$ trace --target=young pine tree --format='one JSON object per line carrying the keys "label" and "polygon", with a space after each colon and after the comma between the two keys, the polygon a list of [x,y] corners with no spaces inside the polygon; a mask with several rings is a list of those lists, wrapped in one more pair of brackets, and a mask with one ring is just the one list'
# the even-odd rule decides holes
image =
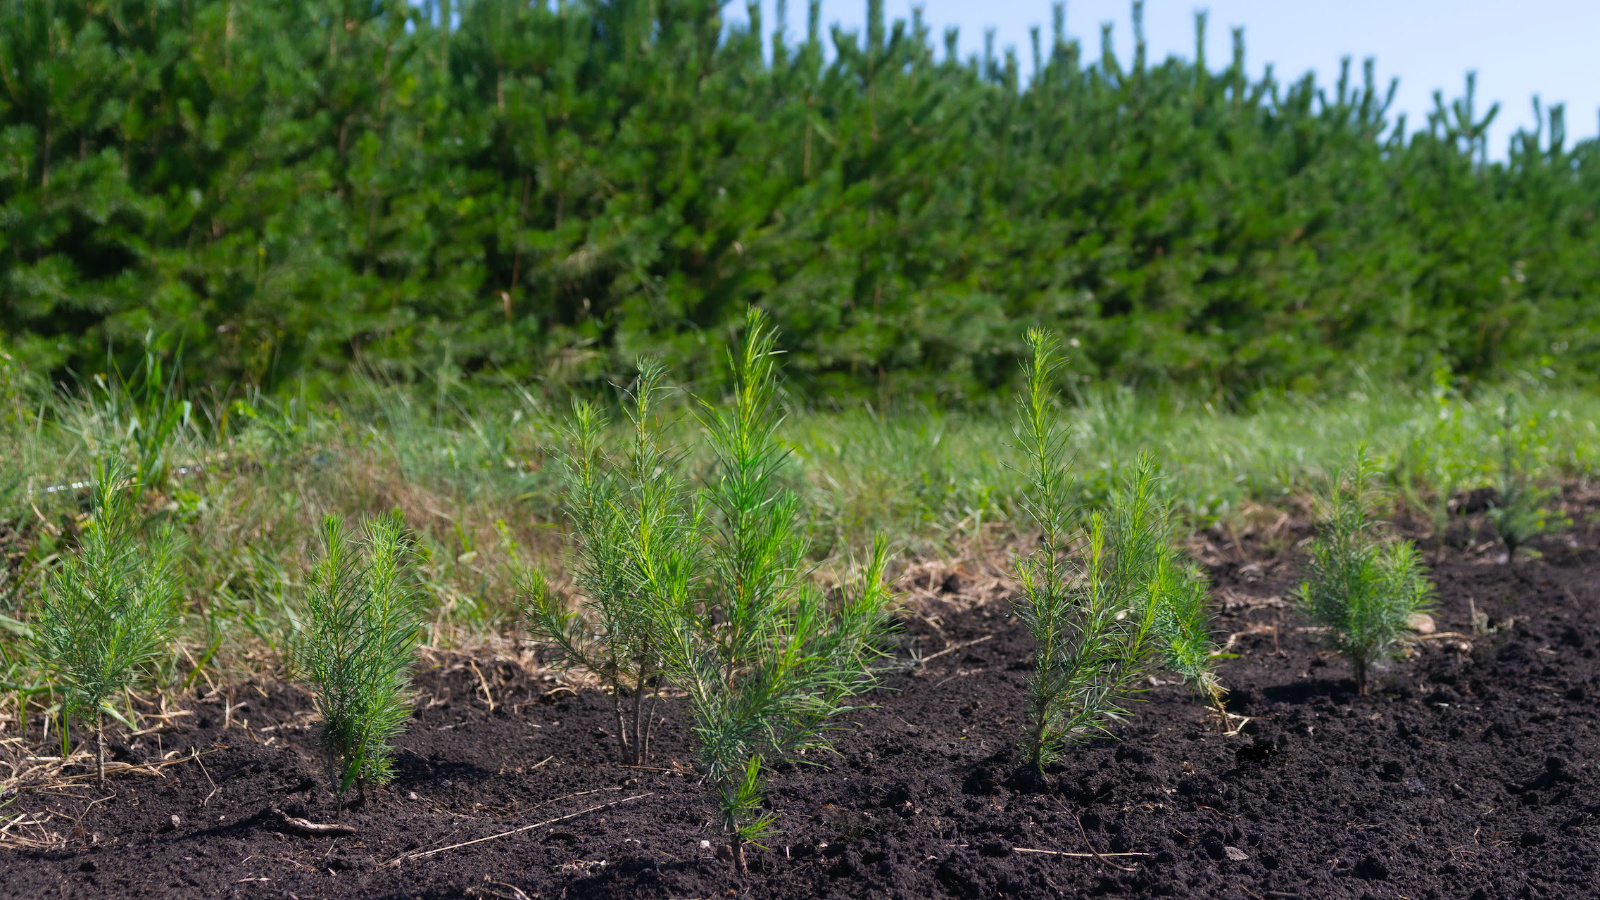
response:
{"label": "young pine tree", "polygon": [[688,695],[700,768],[718,804],[722,826],[731,841],[735,869],[745,868],[745,845],[759,842],[770,830],[773,816],[760,812],[766,770],[775,760],[795,760],[808,750],[824,748],[831,723],[850,708],[848,700],[874,686],[878,642],[888,626],[890,596],[882,581],[888,556],[885,543],[878,541],[855,589],[833,603],[810,577],[797,495],[780,484],[780,470],[788,455],[775,435],[779,420],[774,335],[763,315],[753,309],[746,320],[743,342],[731,360],[735,382],[728,409],[706,405],[706,423],[720,472],[708,495],[715,524],[707,552],[705,582],[637,570],[641,593],[658,606],[665,671]]}
{"label": "young pine tree", "polygon": [[1069,497],[1071,482],[1065,439],[1052,386],[1058,365],[1053,338],[1036,328],[1026,336],[1031,352],[1026,396],[1020,400],[1022,448],[1029,459],[1031,487],[1024,504],[1042,532],[1037,549],[1016,559],[1022,594],[1017,612],[1036,641],[1034,673],[1029,683],[1029,730],[1022,746],[1033,766],[1041,770],[1071,746],[1104,732],[1124,717],[1144,674],[1165,661],[1220,709],[1221,690],[1211,666],[1205,584],[1197,572],[1180,561],[1173,547],[1170,507],[1161,494],[1159,469],[1150,454],[1141,456],[1131,477],[1118,486],[1108,511],[1091,516],[1083,554],[1075,560],[1068,554],[1073,538]]}
{"label": "young pine tree", "polygon": [[586,602],[578,609],[551,592],[539,572],[531,570],[522,577],[523,610],[532,636],[549,644],[565,662],[582,666],[599,676],[612,693],[622,764],[643,765],[648,758],[655,695],[661,663],[659,627],[651,612],[662,604],[640,593],[664,590],[681,597],[698,566],[699,534],[697,517],[674,456],[665,446],[658,409],[665,371],[659,363],[648,361],[639,364],[639,377],[629,396],[633,436],[626,459],[614,464],[603,451],[608,422],[600,409],[587,402],[576,403],[565,461],[569,488],[568,514],[577,546],[576,582]]}
{"label": "young pine tree", "polygon": [[1393,655],[1413,633],[1412,617],[1427,610],[1432,594],[1418,551],[1410,541],[1382,539],[1375,510],[1383,495],[1375,484],[1379,468],[1362,445],[1351,464],[1333,478],[1320,496],[1321,515],[1317,536],[1311,545],[1307,577],[1296,595],[1305,614],[1314,624],[1327,628],[1331,645],[1350,662],[1360,695],[1368,694],[1371,667],[1382,659]]}
{"label": "young pine tree", "polygon": [[1553,492],[1536,484],[1529,470],[1534,448],[1529,446],[1540,432],[1536,421],[1520,421],[1516,411],[1517,396],[1508,392],[1495,438],[1501,449],[1501,461],[1496,484],[1496,495],[1487,512],[1487,518],[1505,547],[1507,564],[1514,563],[1517,553],[1533,539],[1570,524],[1566,517],[1545,507]]}
{"label": "young pine tree", "polygon": [[373,520],[364,527],[364,554],[359,554],[337,516],[328,516],[321,527],[323,555],[313,571],[307,598],[308,623],[298,642],[296,660],[312,688],[316,706],[323,719],[320,739],[326,750],[329,782],[342,810],[345,793],[354,785],[364,801],[367,787],[384,784],[391,778],[391,743],[402,733],[411,708],[411,670],[421,625],[416,588],[408,565],[411,543],[399,518],[390,515]]}
{"label": "young pine tree", "polygon": [[84,528],[81,549],[51,576],[33,618],[32,639],[37,655],[64,692],[64,714],[69,718],[93,715],[96,726],[96,749],[98,777],[104,783],[104,712],[110,697],[131,685],[141,670],[158,661],[167,648],[177,619],[181,585],[179,569],[180,539],[169,527],[159,530],[146,548],[139,541],[140,522],[133,497],[135,486],[121,457],[104,457],[94,469],[94,515]]}
{"label": "young pine tree", "polygon": [[1195,566],[1181,560],[1177,552],[1168,545],[1158,558],[1150,590],[1151,601],[1155,608],[1154,630],[1157,635],[1164,669],[1182,678],[1187,686],[1209,704],[1218,717],[1220,727],[1226,730],[1229,723],[1224,701],[1227,692],[1216,673],[1213,654],[1217,648],[1211,637],[1212,618],[1208,580]]}

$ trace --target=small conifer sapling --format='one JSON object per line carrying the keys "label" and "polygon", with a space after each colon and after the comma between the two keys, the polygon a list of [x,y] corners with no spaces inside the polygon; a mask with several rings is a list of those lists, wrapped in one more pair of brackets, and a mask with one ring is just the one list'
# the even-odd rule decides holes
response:
{"label": "small conifer sapling", "polygon": [[1536,422],[1519,421],[1516,410],[1517,396],[1507,393],[1496,438],[1502,452],[1496,484],[1496,495],[1487,512],[1487,518],[1506,549],[1506,563],[1514,563],[1517,553],[1533,539],[1571,524],[1566,517],[1544,506],[1554,493],[1536,484],[1529,470],[1530,440],[1540,433]]}
{"label": "small conifer sapling", "polygon": [[322,556],[313,571],[307,598],[308,623],[298,642],[296,660],[310,684],[322,721],[320,740],[326,751],[330,787],[343,809],[343,798],[353,785],[365,801],[367,787],[386,784],[392,774],[392,743],[403,731],[412,706],[411,678],[415,647],[421,628],[417,591],[409,565],[411,542],[396,516],[379,517],[365,525],[361,549],[357,548],[337,516],[328,516],[321,529]]}
{"label": "small conifer sapling", "polygon": [[1384,496],[1376,484],[1378,465],[1362,445],[1351,464],[1336,475],[1321,493],[1318,532],[1310,547],[1307,577],[1296,595],[1304,614],[1316,625],[1327,629],[1329,643],[1350,662],[1359,694],[1368,694],[1371,667],[1398,652],[1414,633],[1413,617],[1428,610],[1432,593],[1419,553],[1411,541],[1383,538],[1375,509]]}
{"label": "small conifer sapling", "polygon": [[147,546],[140,546],[140,522],[128,469],[120,457],[103,457],[94,468],[94,514],[84,528],[81,549],[51,576],[34,616],[32,639],[37,655],[64,693],[64,712],[67,717],[95,716],[97,772],[104,783],[104,714],[109,698],[130,686],[142,670],[157,662],[169,646],[182,591],[179,567],[181,539],[167,526],[157,532]]}
{"label": "small conifer sapling", "polygon": [[576,581],[585,602],[577,608],[550,590],[540,572],[530,570],[522,577],[522,606],[531,634],[554,649],[560,661],[583,667],[600,678],[612,695],[622,764],[640,766],[648,760],[655,697],[661,668],[659,627],[652,614],[662,603],[640,593],[663,590],[681,595],[698,564],[699,534],[695,509],[673,453],[666,447],[659,410],[664,370],[658,362],[644,361],[639,364],[639,377],[628,398],[633,439],[624,461],[612,461],[604,451],[607,418],[593,403],[576,402],[564,462],[568,477],[569,501],[566,509],[577,547]]}
{"label": "small conifer sapling", "polygon": [[1211,636],[1212,617],[1208,581],[1196,567],[1181,560],[1176,552],[1168,548],[1158,558],[1151,586],[1151,600],[1156,610],[1154,628],[1159,638],[1163,668],[1179,676],[1192,691],[1209,704],[1218,717],[1220,727],[1226,730],[1230,722],[1224,701],[1227,692],[1216,673],[1215,655],[1217,647]]}
{"label": "small conifer sapling", "polygon": [[850,710],[849,700],[875,685],[879,642],[887,627],[891,597],[883,582],[888,550],[880,539],[855,588],[832,602],[811,577],[797,496],[780,484],[780,470],[788,455],[775,433],[779,421],[774,336],[763,315],[753,309],[746,320],[743,341],[731,360],[735,383],[728,408],[707,404],[705,422],[717,459],[718,475],[709,490],[709,537],[704,580],[679,578],[657,581],[641,572],[642,594],[659,606],[664,666],[674,684],[688,694],[700,770],[716,801],[736,870],[744,870],[746,845],[759,843],[771,830],[773,815],[761,811],[767,769],[778,760],[802,761],[802,753],[827,747],[827,733],[840,715]]}
{"label": "small conifer sapling", "polygon": [[1017,612],[1035,640],[1034,671],[1028,686],[1028,731],[1022,746],[1031,764],[1040,771],[1070,746],[1104,733],[1124,717],[1144,675],[1163,662],[1173,667],[1220,710],[1222,691],[1213,671],[1204,580],[1179,560],[1173,547],[1170,505],[1162,494],[1159,468],[1153,456],[1142,454],[1131,476],[1122,480],[1108,510],[1092,514],[1081,552],[1074,557],[1068,452],[1053,385],[1059,364],[1053,338],[1037,328],[1026,335],[1030,351],[1027,392],[1020,400],[1019,440],[1029,464],[1030,488],[1023,503],[1041,531],[1038,547],[1015,560],[1022,591]]}

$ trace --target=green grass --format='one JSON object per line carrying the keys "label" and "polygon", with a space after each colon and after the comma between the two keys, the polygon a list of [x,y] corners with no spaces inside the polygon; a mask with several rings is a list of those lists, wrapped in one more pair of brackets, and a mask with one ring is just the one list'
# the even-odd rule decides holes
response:
{"label": "green grass", "polygon": [[[163,439],[169,481],[144,499],[155,526],[169,522],[187,545],[181,666],[195,666],[213,646],[200,680],[273,670],[306,620],[300,596],[317,552],[314,523],[331,514],[354,520],[398,511],[416,539],[415,560],[428,644],[443,645],[516,629],[518,567],[543,566],[556,587],[564,586],[558,415],[568,404],[511,387],[467,392],[457,384],[418,393],[371,383],[338,405],[308,404],[296,397],[246,396],[201,403]],[[1600,395],[1527,383],[1505,386],[1516,398],[1516,433],[1503,428],[1506,388],[1470,396],[1382,387],[1318,402],[1289,396],[1260,398],[1248,412],[1229,412],[1175,395],[1153,396],[1120,389],[1087,388],[1061,411],[1063,439],[1077,477],[1068,503],[1079,511],[1104,506],[1112,488],[1146,450],[1157,455],[1183,524],[1234,533],[1295,507],[1364,440],[1403,503],[1424,517],[1452,515],[1438,495],[1497,485],[1506,441],[1515,440],[1519,471],[1535,486],[1590,475],[1600,460]],[[791,410],[777,432],[790,454],[777,477],[798,491],[812,558],[827,572],[842,571],[844,559],[869,555],[873,534],[885,534],[903,557],[964,555],[995,550],[1032,528],[1021,507],[1027,476],[1009,411],[953,412],[909,406],[831,411]],[[0,614],[24,622],[47,577],[77,543],[90,492],[47,488],[86,480],[94,451],[128,446],[129,408],[100,390],[58,393],[9,368],[0,393],[0,437],[13,452],[0,456]],[[671,444],[702,447],[694,417],[668,408]],[[713,472],[710,454],[699,450],[682,462],[689,478],[702,481]],[[28,655],[15,630],[0,629],[0,646],[12,662]]]}

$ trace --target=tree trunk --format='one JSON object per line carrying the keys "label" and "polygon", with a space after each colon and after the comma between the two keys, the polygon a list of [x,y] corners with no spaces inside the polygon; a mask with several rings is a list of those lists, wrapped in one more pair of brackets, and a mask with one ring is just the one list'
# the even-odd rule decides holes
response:
{"label": "tree trunk", "polygon": [[644,724],[642,720],[647,677],[647,667],[641,663],[633,697],[633,712],[632,737],[635,760],[633,764],[641,766],[646,764],[644,740]]}
{"label": "tree trunk", "polygon": [[645,718],[644,733],[639,737],[642,757],[648,759],[650,738],[653,730],[654,718],[654,711],[659,701],[660,694],[659,690],[654,690],[651,695]]}
{"label": "tree trunk", "polygon": [[102,789],[105,785],[105,776],[104,761],[105,763],[103,713],[97,713],[96,732],[97,758],[97,767],[99,783]]}
{"label": "tree trunk", "polygon": [[613,703],[618,735],[617,735],[621,751],[621,761],[623,765],[637,765],[633,749],[630,745],[621,695],[621,683],[613,681]]}

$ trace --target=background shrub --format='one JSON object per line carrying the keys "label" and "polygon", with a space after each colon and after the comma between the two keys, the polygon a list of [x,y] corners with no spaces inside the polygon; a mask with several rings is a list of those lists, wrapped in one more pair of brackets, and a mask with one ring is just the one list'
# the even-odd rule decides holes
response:
{"label": "background shrub", "polygon": [[1567,141],[1564,108],[1541,109],[1537,129],[1515,135],[1504,162],[1485,162],[1484,132],[1495,110],[1475,107],[1472,88],[1417,122],[1394,117],[1370,61],[1327,84],[1248,74],[1242,32],[1227,60],[1147,59],[1136,18],[1134,58],[1118,57],[1107,39],[1095,64],[1063,16],[1032,45],[1033,78],[1012,51],[962,59],[920,18],[888,23],[872,1],[864,33],[826,31],[815,3],[804,36],[724,25],[719,2],[455,0],[447,27],[418,2],[0,1],[0,55],[8,65],[0,132],[0,337],[31,370],[53,374],[102,372],[108,343],[131,372],[150,329],[183,337],[191,383],[316,389],[359,367],[391,377],[446,382],[486,371],[599,387],[643,352],[662,357],[688,384],[721,377],[720,334],[759,301],[782,329],[791,389],[813,396],[916,394],[955,404],[1000,393],[1021,379],[1025,329],[1038,323],[1081,341],[1072,371],[1135,384],[1180,383],[1234,400],[1265,390],[1347,387],[1366,375],[1426,378],[1437,360],[1454,376],[1480,378],[1520,368],[1591,378],[1600,355],[1593,305],[1600,285],[1600,143]]}

